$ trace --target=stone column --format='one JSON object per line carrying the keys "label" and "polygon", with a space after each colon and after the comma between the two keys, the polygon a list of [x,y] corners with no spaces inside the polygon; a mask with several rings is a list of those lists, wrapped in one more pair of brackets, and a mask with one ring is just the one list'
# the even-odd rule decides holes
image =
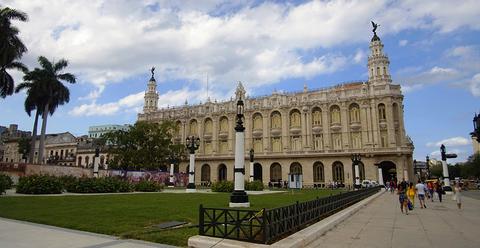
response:
{"label": "stone column", "polygon": [[322,108],[322,124],[323,138],[324,150],[327,150],[332,149],[331,142],[330,133],[330,129],[329,114],[330,112],[327,105],[323,105]]}
{"label": "stone column", "polygon": [[450,183],[449,179],[449,175],[447,163],[446,161],[442,160],[443,175],[444,179],[444,186],[451,186]]}
{"label": "stone column", "polygon": [[386,102],[386,106],[387,124],[387,132],[388,142],[390,147],[396,147],[395,136],[394,117],[393,113],[393,109],[391,99],[390,99]]}
{"label": "stone column", "polygon": [[382,169],[379,165],[378,170],[378,179],[379,185],[384,185],[383,176]]}
{"label": "stone column", "polygon": [[341,118],[342,142],[342,150],[344,150],[347,148],[351,149],[352,147],[349,141],[349,134],[350,136],[349,127],[348,109],[343,103],[340,109]]}
{"label": "stone column", "polygon": [[190,153],[190,157],[189,172],[189,183],[187,186],[186,192],[196,192],[195,183],[195,153],[193,152],[194,153]]}
{"label": "stone column", "polygon": [[95,150],[95,154],[92,159],[93,159],[93,166],[94,164],[93,173],[94,177],[98,178],[99,164],[99,148],[96,148]]}
{"label": "stone column", "polygon": [[170,165],[170,180],[169,178],[170,185],[167,187],[174,187],[174,165],[172,162]]}
{"label": "stone column", "polygon": [[244,153],[245,155],[244,138],[245,140],[244,131],[244,127],[238,124],[235,129],[236,130],[235,149],[235,159],[234,172],[235,176],[234,181],[234,191],[231,196],[229,206],[232,207],[250,207],[250,204],[248,200],[248,196],[244,189],[245,171],[245,160]]}

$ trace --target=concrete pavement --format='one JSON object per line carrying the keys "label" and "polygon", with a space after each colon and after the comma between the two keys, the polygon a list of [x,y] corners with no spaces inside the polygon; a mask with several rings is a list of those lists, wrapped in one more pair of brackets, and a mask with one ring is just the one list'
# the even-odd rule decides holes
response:
{"label": "concrete pavement", "polygon": [[5,248],[29,248],[33,247],[40,248],[123,248],[133,247],[137,248],[153,248],[157,247],[166,248],[175,247],[171,246],[134,240],[122,240],[117,237],[67,229],[44,225],[15,220],[0,218],[0,247]]}
{"label": "concrete pavement", "polygon": [[306,247],[316,248],[321,247],[428,247],[479,247],[480,241],[480,200],[463,196],[462,210],[458,210],[456,205],[451,196],[447,196],[443,203],[427,201],[427,209],[420,209],[416,198],[416,208],[407,215],[400,213],[397,194],[384,193],[374,201]]}

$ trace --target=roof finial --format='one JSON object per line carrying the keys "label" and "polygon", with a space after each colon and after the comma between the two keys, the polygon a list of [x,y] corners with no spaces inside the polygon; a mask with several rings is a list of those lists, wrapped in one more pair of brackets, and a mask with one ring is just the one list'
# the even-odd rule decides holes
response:
{"label": "roof finial", "polygon": [[154,77],[154,73],[155,67],[153,67],[151,68],[151,72],[152,76],[151,74],[151,80],[155,81],[153,80],[155,80]]}

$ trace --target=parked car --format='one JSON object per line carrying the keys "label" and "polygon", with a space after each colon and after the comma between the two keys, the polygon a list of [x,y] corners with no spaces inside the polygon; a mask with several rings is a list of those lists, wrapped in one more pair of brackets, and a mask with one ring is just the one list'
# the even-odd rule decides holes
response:
{"label": "parked car", "polygon": [[379,182],[378,184],[375,180],[372,180],[371,183],[373,187],[379,186]]}

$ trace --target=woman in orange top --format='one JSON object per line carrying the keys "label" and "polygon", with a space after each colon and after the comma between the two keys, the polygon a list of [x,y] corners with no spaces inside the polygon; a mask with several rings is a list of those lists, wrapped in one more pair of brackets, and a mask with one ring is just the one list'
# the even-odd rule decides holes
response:
{"label": "woman in orange top", "polygon": [[410,182],[410,183],[407,190],[407,195],[412,205],[413,208],[414,206],[414,202],[415,198],[416,190],[412,182]]}

